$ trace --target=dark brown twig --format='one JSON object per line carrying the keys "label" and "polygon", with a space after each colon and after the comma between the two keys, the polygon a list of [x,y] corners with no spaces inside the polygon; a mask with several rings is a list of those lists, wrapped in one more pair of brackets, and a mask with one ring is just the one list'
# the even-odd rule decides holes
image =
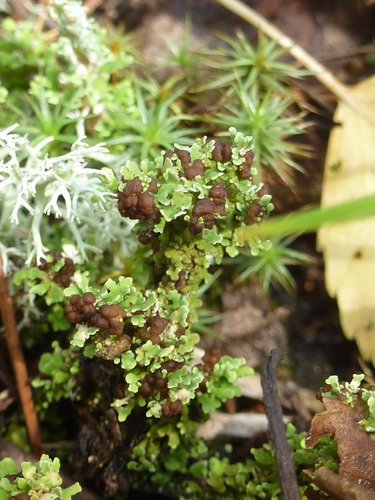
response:
{"label": "dark brown twig", "polygon": [[282,410],[277,388],[276,370],[279,362],[282,357],[279,348],[274,348],[261,367],[261,383],[263,391],[264,403],[268,420],[268,426],[271,442],[274,450],[282,495],[283,500],[300,500],[299,491],[291,456],[286,436]]}
{"label": "dark brown twig", "polygon": [[23,354],[18,334],[12,303],[3,269],[3,262],[0,254],[0,311],[4,327],[6,340],[16,380],[17,387],[20,399],[32,450],[35,455],[40,455],[41,434],[33,400],[31,388],[29,383],[27,371]]}

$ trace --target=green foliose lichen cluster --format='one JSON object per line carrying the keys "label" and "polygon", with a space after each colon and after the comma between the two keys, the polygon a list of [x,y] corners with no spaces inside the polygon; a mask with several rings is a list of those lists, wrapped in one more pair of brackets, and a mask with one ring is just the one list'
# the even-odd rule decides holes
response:
{"label": "green foliose lichen cluster", "polygon": [[[101,358],[120,366],[124,373],[123,396],[112,401],[121,421],[125,421],[135,407],[145,408],[147,417],[171,417],[182,414],[185,406],[195,399],[204,415],[219,407],[227,398],[239,395],[239,388],[233,384],[237,378],[250,370],[243,368],[244,360],[206,353],[202,360],[198,360],[194,349],[200,337],[191,331],[201,303],[196,294],[200,284],[211,279],[212,265],[220,263],[225,252],[232,256],[238,252],[234,232],[239,225],[258,222],[272,207],[269,195],[261,194],[262,185],[253,183],[251,139],[231,129],[232,142],[227,144],[198,138],[191,147],[178,148],[159,157],[155,161],[129,162],[122,169],[122,181],[118,189],[119,211],[125,217],[140,220],[133,228],[139,239],[143,257],[143,266],[150,269],[146,284],[137,283],[136,277],[122,276],[117,280],[108,279],[100,290],[83,281],[79,284],[72,283],[65,292],[70,302],[65,309],[68,320],[78,325],[71,344],[83,350],[85,356]],[[198,212],[205,202],[212,211]]]}
{"label": "green foliose lichen cluster", "polygon": [[77,493],[81,491],[81,488],[77,482],[68,488],[61,488],[62,479],[59,473],[60,467],[60,462],[58,458],[51,460],[47,455],[43,454],[37,463],[26,462],[22,462],[20,470],[16,465],[13,459],[7,458],[0,461],[0,498],[4,500],[25,495],[32,500],[51,500],[56,499],[69,500]]}
{"label": "green foliose lichen cluster", "polygon": [[[122,181],[118,188],[118,210],[123,217],[137,221],[133,229],[139,240],[134,256],[135,267],[148,269],[137,281],[137,273],[107,280],[99,290],[83,274],[64,291],[70,302],[65,308],[67,319],[77,326],[70,345],[75,349],[81,349],[85,357],[114,363],[123,372],[123,384],[120,392],[118,385],[111,405],[117,410],[119,422],[125,424],[134,412],[147,419],[145,434],[133,448],[127,468],[136,477],[149,477],[159,486],[178,477],[184,478],[183,489],[200,499],[202,485],[209,485],[214,496],[222,494],[224,486],[216,470],[221,467],[227,476],[228,489],[232,470],[228,461],[216,458],[196,432],[198,424],[227,400],[240,395],[240,389],[235,383],[238,377],[252,372],[241,358],[236,359],[223,355],[218,348],[199,355],[196,346],[200,337],[191,330],[202,302],[197,296],[200,285],[211,280],[213,269],[221,262],[224,255],[234,256],[239,252],[234,230],[242,225],[258,223],[273,207],[269,195],[262,190],[262,185],[253,181],[256,172],[252,164],[251,139],[231,129],[231,141],[227,143],[198,138],[191,147],[178,146],[152,161],[144,160],[139,163],[128,161],[121,171]],[[245,471],[249,480],[255,474],[252,461]],[[254,241],[254,250],[267,243]],[[155,456],[162,457],[156,463]]]}
{"label": "green foliose lichen cluster", "polygon": [[[225,253],[231,257],[237,256],[239,244],[235,236],[235,231],[239,226],[257,223],[272,210],[271,196],[265,193],[262,184],[253,181],[257,171],[252,165],[251,139],[230,128],[231,141],[224,144],[220,141],[197,139],[192,146],[177,147],[152,161],[144,160],[139,164],[129,160],[121,170],[122,178],[118,193],[120,213],[124,216],[141,221],[135,226],[140,242],[149,246],[154,250],[150,258],[160,279],[164,278],[163,286],[172,286],[185,293],[195,289],[203,281],[208,281],[212,278],[208,268],[214,264],[220,264]],[[254,247],[266,244],[256,240]]]}
{"label": "green foliose lichen cluster", "polygon": [[[178,433],[175,427],[170,424],[152,427],[143,441],[134,448],[133,459],[129,464],[129,468],[141,477],[148,474],[152,482],[168,495],[170,489],[177,493],[180,500],[236,500],[240,498],[244,500],[263,499],[279,500],[282,494],[278,478],[277,468],[273,449],[268,443],[259,448],[251,448],[248,459],[242,462],[231,462],[230,455],[233,450],[232,445],[224,445],[220,452],[212,453],[204,442],[195,435],[197,423],[190,421],[186,424],[179,422],[182,432]],[[288,424],[286,431],[289,447],[298,480],[301,500],[309,498],[305,495],[309,482],[302,472],[304,468],[315,468],[322,464],[328,465],[336,471],[338,462],[336,442],[328,438],[321,439],[314,448],[306,448],[305,443],[306,432],[298,433],[292,424]],[[161,457],[156,462],[155,457]]]}

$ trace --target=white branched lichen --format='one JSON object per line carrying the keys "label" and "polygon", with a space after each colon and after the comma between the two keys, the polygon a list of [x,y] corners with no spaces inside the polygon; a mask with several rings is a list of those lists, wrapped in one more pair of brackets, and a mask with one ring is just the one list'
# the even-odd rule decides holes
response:
{"label": "white branched lichen", "polygon": [[60,219],[64,230],[64,237],[76,245],[80,254],[85,258],[87,248],[94,249],[93,245],[88,245],[85,241],[87,234],[91,234],[95,242],[95,235],[102,231],[100,223],[104,214],[114,202],[115,196],[109,187],[114,174],[108,169],[91,168],[87,162],[90,155],[106,154],[106,149],[100,144],[90,147],[80,139],[73,144],[70,151],[63,155],[51,158],[43,153],[43,147],[49,139],[33,147],[26,138],[13,133],[17,124],[0,132],[0,201],[1,213],[0,226],[3,248],[15,247],[21,250],[28,265],[35,259],[39,263],[49,248],[48,241],[54,231],[53,222],[48,218]]}

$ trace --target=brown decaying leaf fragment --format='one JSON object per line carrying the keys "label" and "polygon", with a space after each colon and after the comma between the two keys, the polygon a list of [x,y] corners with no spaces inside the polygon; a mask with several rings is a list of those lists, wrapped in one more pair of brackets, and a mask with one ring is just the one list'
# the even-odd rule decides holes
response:
{"label": "brown decaying leaf fragment", "polygon": [[[329,495],[330,500],[375,500],[375,493],[363,486],[346,481],[332,471],[327,466],[320,467],[315,473],[309,470],[304,472],[311,482],[317,486],[323,491]],[[324,498],[320,496],[316,498]]]}
{"label": "brown decaying leaf fragment", "polygon": [[[325,472],[313,474],[314,478],[319,482],[315,483],[325,491],[330,492],[335,481],[340,483],[343,492],[339,494],[336,489],[336,498],[343,499],[349,498],[354,499],[370,498],[375,499],[375,443],[366,432],[361,431],[358,424],[364,417],[363,413],[360,407],[354,409],[339,399],[323,396],[323,402],[327,410],[314,416],[309,434],[306,440],[306,447],[313,447],[319,439],[325,436],[334,437],[337,443],[340,460],[339,474],[335,479]],[[353,487],[360,484],[361,490],[366,491],[366,496],[362,496],[363,492],[358,494],[358,488]],[[350,489],[354,496],[345,496]]]}

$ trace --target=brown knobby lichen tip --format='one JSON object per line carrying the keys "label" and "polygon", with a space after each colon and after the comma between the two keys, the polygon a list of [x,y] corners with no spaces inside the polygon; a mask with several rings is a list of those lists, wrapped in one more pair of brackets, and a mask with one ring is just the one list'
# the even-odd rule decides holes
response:
{"label": "brown knobby lichen tip", "polygon": [[95,307],[96,297],[92,292],[86,292],[81,296],[77,294],[71,296],[70,300],[70,304],[65,307],[65,314],[70,322],[79,324],[86,323],[90,326],[96,327],[108,335],[112,335],[121,336],[124,330],[124,319],[126,316],[126,311],[116,304],[109,305],[107,304],[101,305],[98,309]]}
{"label": "brown knobby lichen tip", "polygon": [[155,205],[155,199],[153,192],[156,188],[156,183],[154,179],[151,180],[145,191],[139,177],[135,177],[135,178],[126,182],[122,191],[118,191],[118,209],[121,215],[121,216],[136,220],[144,221],[151,225],[156,223],[160,217],[160,210]]}

